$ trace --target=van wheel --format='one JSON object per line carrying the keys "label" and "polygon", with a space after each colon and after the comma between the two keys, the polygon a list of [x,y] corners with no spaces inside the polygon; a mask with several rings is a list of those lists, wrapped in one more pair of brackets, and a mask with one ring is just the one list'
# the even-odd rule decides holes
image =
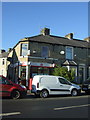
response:
{"label": "van wheel", "polygon": [[49,94],[47,90],[42,90],[40,93],[40,97],[43,98],[49,97],[48,96]]}
{"label": "van wheel", "polygon": [[21,97],[21,95],[19,91],[17,90],[13,90],[11,93],[11,98],[13,99],[17,99]]}
{"label": "van wheel", "polygon": [[78,91],[75,89],[73,89],[71,93],[72,96],[77,96],[78,95]]}

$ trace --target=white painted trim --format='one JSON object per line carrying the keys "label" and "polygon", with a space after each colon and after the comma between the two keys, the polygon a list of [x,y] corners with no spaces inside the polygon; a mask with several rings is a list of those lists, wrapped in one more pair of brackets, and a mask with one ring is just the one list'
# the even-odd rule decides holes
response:
{"label": "white painted trim", "polygon": [[18,58],[28,58],[28,56],[21,56]]}

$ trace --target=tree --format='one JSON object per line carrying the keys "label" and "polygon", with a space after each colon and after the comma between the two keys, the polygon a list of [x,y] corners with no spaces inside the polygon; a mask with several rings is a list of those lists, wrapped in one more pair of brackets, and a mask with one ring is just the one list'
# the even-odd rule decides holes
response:
{"label": "tree", "polygon": [[68,71],[69,70],[65,67],[61,67],[57,66],[58,67],[54,68],[53,75],[57,76],[61,76],[72,82],[73,80],[74,82],[75,76],[75,71],[76,70],[72,69]]}

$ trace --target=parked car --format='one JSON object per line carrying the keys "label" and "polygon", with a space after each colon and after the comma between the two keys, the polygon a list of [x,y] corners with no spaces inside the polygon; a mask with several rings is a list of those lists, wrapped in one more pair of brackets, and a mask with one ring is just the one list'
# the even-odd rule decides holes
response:
{"label": "parked car", "polygon": [[19,99],[17,98],[24,97],[26,95],[27,91],[26,87],[22,85],[17,84],[13,82],[10,80],[9,80],[5,77],[1,75],[0,76],[0,96],[4,97],[5,96],[9,96],[14,99]]}
{"label": "parked car", "polygon": [[81,91],[81,87],[77,85],[70,82],[64,78],[59,76],[44,75],[37,75],[33,77],[32,84],[32,93],[36,94],[35,95],[39,94],[41,98],[42,97],[45,98],[49,96],[49,95],[53,95],[66,94],[71,94],[73,96],[77,96]]}
{"label": "parked car", "polygon": [[90,94],[90,78],[89,78],[85,81],[84,82],[82,85],[82,91],[85,91],[86,94]]}

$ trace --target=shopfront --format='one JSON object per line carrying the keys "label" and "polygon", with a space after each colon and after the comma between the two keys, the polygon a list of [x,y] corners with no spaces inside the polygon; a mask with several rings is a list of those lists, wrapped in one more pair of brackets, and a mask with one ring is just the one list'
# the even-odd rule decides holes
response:
{"label": "shopfront", "polygon": [[53,67],[54,69],[55,65],[56,64],[44,63],[36,63],[32,62],[31,64],[30,71],[31,72],[30,77],[33,78],[33,76],[38,75],[47,75],[51,74],[52,70]]}
{"label": "shopfront", "polygon": [[[18,65],[17,67],[15,67],[19,69],[17,70],[18,72],[18,76],[19,76],[21,80],[21,84],[26,85],[24,86],[28,86],[28,81],[29,79],[34,77],[36,75],[47,75],[51,74],[52,71],[55,66],[55,64],[46,63],[42,63],[30,62],[29,63],[23,62],[24,63],[20,63],[18,68]],[[30,77],[27,76],[31,75],[30,76]]]}
{"label": "shopfront", "polygon": [[31,73],[31,78],[33,78],[33,76],[38,75],[49,75],[50,69],[51,68],[41,67],[36,67],[32,66],[34,67],[31,66],[31,71],[30,69]]}

